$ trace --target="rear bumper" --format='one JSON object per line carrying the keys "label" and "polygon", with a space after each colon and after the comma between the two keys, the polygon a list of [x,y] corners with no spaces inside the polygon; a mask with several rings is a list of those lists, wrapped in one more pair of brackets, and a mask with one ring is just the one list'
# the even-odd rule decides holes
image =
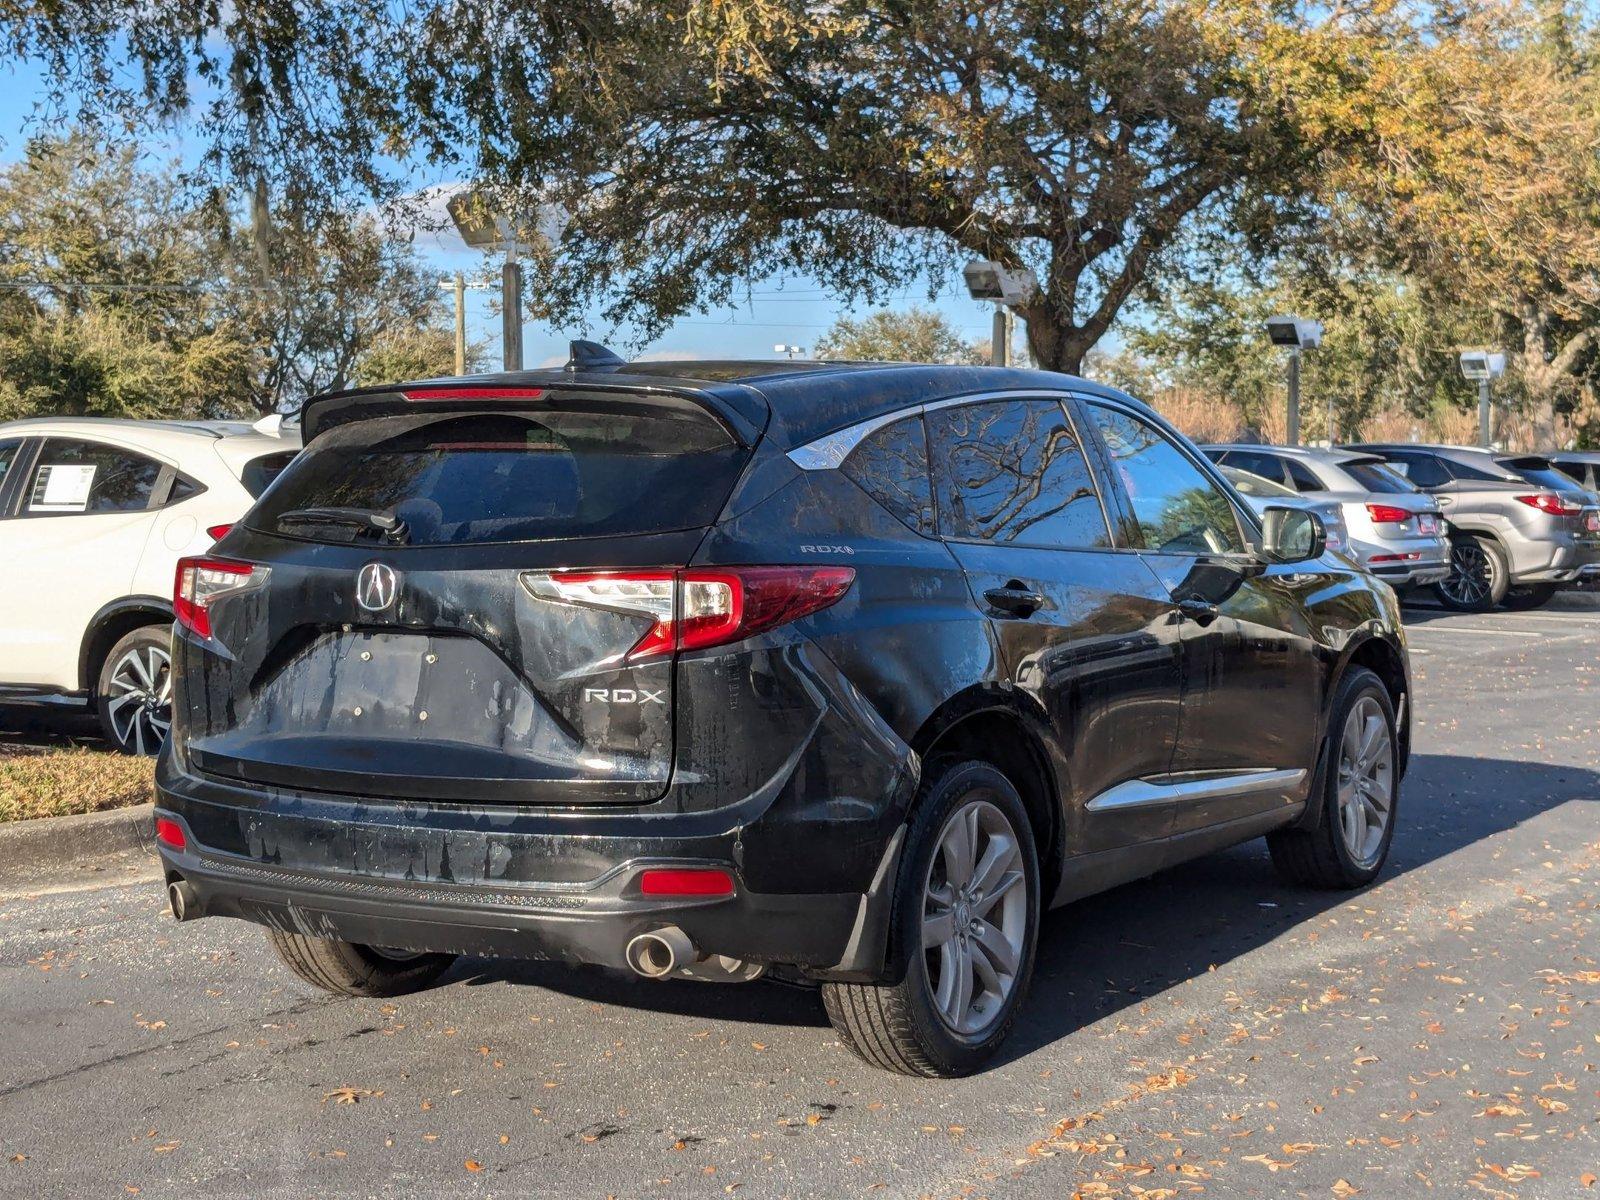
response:
{"label": "rear bumper", "polygon": [[1407,563],[1368,563],[1366,567],[1373,575],[1396,587],[1404,587],[1424,585],[1440,582],[1449,576],[1451,569],[1448,558],[1440,560],[1423,560]]}
{"label": "rear bumper", "polygon": [[[282,931],[411,950],[501,956],[626,968],[625,948],[636,935],[670,925],[681,927],[702,954],[789,966],[830,978],[869,980],[882,972],[890,890],[892,836],[877,848],[881,861],[857,891],[760,891],[746,866],[779,852],[759,843],[783,832],[738,822],[738,814],[567,816],[572,833],[550,832],[559,816],[396,803],[347,804],[334,798],[246,791],[176,771],[164,754],[157,771],[157,812],[184,828],[185,849],[158,846],[166,877],[182,877],[194,890],[196,915],[238,917]],[[638,885],[641,871],[658,866],[724,868],[736,880],[733,895],[716,897],[644,896]],[[828,845],[786,839],[781,851],[790,866],[789,884],[827,877]]]}

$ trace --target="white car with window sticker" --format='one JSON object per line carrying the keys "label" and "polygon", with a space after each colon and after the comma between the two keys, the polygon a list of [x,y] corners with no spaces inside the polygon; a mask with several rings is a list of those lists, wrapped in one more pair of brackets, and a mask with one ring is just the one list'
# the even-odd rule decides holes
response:
{"label": "white car with window sticker", "polygon": [[170,722],[170,635],[174,573],[180,557],[204,552],[247,509],[299,450],[299,431],[272,418],[257,425],[226,421],[150,421],[98,418],[46,418],[0,423],[0,703],[86,708],[97,714],[107,738],[128,754],[155,754]]}

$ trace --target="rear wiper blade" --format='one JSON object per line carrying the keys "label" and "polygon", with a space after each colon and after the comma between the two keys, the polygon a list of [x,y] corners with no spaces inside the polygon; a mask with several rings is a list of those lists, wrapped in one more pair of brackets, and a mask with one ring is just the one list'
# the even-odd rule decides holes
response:
{"label": "rear wiper blade", "polygon": [[342,526],[375,531],[390,540],[403,540],[407,533],[405,522],[389,512],[350,507],[318,506],[289,510],[277,517],[277,525],[303,524]]}

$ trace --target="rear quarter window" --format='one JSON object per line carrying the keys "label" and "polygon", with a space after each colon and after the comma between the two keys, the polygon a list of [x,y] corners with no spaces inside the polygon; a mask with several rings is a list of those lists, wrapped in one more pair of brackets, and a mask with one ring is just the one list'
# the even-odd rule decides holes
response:
{"label": "rear quarter window", "polygon": [[358,525],[311,525],[295,521],[296,509],[345,508],[385,514],[405,522],[407,544],[434,545],[636,535],[702,527],[713,523],[748,457],[713,420],[679,414],[565,409],[558,411],[417,414],[360,421],[331,430],[302,451],[252,511],[247,523],[255,529],[323,541],[353,541],[368,534]]}
{"label": "rear quarter window", "polygon": [[844,472],[885,508],[915,532],[930,537],[936,533],[932,488],[928,465],[926,437],[921,416],[913,416],[887,425],[867,436],[843,463]]}
{"label": "rear quarter window", "polygon": [[1414,493],[1419,490],[1390,467],[1381,463],[1358,462],[1341,464],[1339,468],[1367,492],[1381,494],[1403,494]]}

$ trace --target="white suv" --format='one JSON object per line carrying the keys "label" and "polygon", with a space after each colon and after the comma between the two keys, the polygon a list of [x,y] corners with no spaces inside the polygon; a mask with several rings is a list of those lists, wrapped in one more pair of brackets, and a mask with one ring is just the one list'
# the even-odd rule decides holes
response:
{"label": "white suv", "polygon": [[161,746],[170,718],[169,649],[174,571],[180,557],[204,552],[299,451],[298,430],[280,428],[275,417],[254,426],[241,422],[49,418],[0,423],[0,704],[46,704],[92,709],[110,740],[127,753],[152,754]]}

